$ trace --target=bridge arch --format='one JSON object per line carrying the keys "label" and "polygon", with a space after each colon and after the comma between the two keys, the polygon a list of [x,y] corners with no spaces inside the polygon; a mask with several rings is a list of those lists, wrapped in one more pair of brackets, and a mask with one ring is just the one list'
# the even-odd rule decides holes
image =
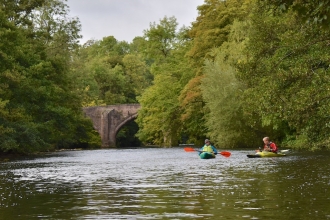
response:
{"label": "bridge arch", "polygon": [[116,147],[116,136],[120,129],[128,122],[135,119],[138,115],[138,111],[141,107],[140,104],[121,104],[119,105],[97,106],[83,108],[83,112],[85,113],[85,116],[89,117],[92,121],[94,129],[100,134],[102,143],[102,147]]}
{"label": "bridge arch", "polygon": [[[116,137],[121,128],[126,124],[131,121],[135,119],[136,119],[138,114],[137,113],[133,115],[131,115],[131,116],[124,119],[123,120],[120,124],[116,125],[116,127],[112,130],[114,131],[110,131],[110,132],[111,138],[110,136],[109,140],[113,140],[116,141]],[[115,147],[115,142],[114,145]]]}

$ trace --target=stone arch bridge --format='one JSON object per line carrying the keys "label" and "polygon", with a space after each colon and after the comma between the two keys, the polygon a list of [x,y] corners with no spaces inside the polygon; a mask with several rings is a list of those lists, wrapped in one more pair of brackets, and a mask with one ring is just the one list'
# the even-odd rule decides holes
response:
{"label": "stone arch bridge", "polygon": [[102,147],[116,147],[116,136],[118,132],[124,125],[130,121],[135,119],[140,108],[140,104],[121,104],[119,105],[97,106],[83,108],[83,112],[85,113],[85,116],[89,117],[92,121],[94,129],[100,134],[102,143]]}

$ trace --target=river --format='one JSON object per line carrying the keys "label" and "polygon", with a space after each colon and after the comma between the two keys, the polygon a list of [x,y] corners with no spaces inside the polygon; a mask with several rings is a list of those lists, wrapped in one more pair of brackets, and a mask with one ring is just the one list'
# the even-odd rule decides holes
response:
{"label": "river", "polygon": [[32,158],[2,162],[0,164],[0,219],[8,220],[25,219],[128,219],[132,220],[159,219],[208,219],[212,220],[223,219],[315,219],[330,219],[330,152],[291,152],[287,157],[271,158],[247,158],[246,154],[253,153],[253,150],[228,150],[233,154],[227,158],[221,155],[214,159],[206,160],[199,159],[197,154],[185,152],[182,147],[171,148],[106,149],[102,150],[67,151],[59,152]]}

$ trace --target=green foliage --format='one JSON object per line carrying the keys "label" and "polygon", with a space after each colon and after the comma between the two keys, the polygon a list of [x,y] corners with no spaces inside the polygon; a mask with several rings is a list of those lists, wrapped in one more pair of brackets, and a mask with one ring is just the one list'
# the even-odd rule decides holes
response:
{"label": "green foliage", "polygon": [[154,85],[150,86],[142,95],[139,99],[139,103],[141,104],[142,108],[139,112],[137,120],[140,129],[137,135],[142,142],[146,143],[152,143],[157,145],[170,146],[177,146],[181,132],[180,109],[178,98],[178,96],[183,85],[180,83],[183,83],[182,79],[186,70],[184,66],[179,67],[182,63],[177,59],[172,59],[168,58],[168,62],[164,63],[156,68],[153,69],[155,77],[154,81]]}
{"label": "green foliage", "polygon": [[25,1],[19,2],[13,1],[7,4],[0,4],[0,31],[1,35],[0,54],[0,106],[1,122],[0,151],[7,152],[29,153],[35,151],[41,151],[52,150],[59,147],[67,147],[71,144],[79,141],[83,134],[78,132],[79,128],[91,129],[91,125],[86,123],[82,114],[80,101],[74,92],[70,91],[70,81],[67,74],[69,65],[68,60],[71,50],[76,46],[80,25],[77,19],[67,19],[67,6],[61,1],[53,0],[51,1]]}
{"label": "green foliage", "polygon": [[[90,40],[82,46],[77,45],[81,28],[78,18],[70,18],[65,0],[24,0],[20,1],[5,1],[0,7],[0,151],[25,153],[81,146],[97,147],[101,145],[98,133],[92,129],[91,122],[82,115],[81,106],[87,106],[141,102],[142,107],[136,121],[140,127],[137,136],[142,142],[165,146],[176,146],[183,136],[187,142],[199,144],[207,135],[220,147],[253,147],[260,144],[262,136],[269,136],[280,145],[301,148],[318,149],[322,147],[330,148],[328,113],[330,109],[329,92],[329,1],[268,0],[264,1],[236,0],[207,0],[198,9],[199,15],[191,28],[183,27],[179,29],[175,17],[165,17],[157,23],[152,22],[142,37],[136,37],[131,44],[124,41],[118,41],[111,35],[99,41]],[[118,135],[118,142],[126,146],[131,132],[138,130],[135,123],[124,128]]]}
{"label": "green foliage", "polygon": [[246,3],[249,1],[235,0],[226,1],[212,0],[207,0],[204,4],[198,7],[199,15],[196,21],[192,23],[192,27],[188,32],[189,37],[192,39],[190,48],[187,54],[191,62],[195,76],[185,86],[180,95],[180,104],[183,110],[182,119],[187,132],[192,136],[196,136],[194,142],[198,144],[198,140],[204,139],[208,132],[208,125],[205,116],[211,111],[205,103],[200,86],[204,75],[203,68],[205,60],[206,59],[214,60],[214,53],[210,53],[212,49],[220,46],[227,41],[231,28],[231,26],[235,19],[244,19],[243,15],[247,14]]}
{"label": "green foliage", "polygon": [[205,107],[205,103],[202,96],[200,86],[203,76],[199,76],[191,79],[182,89],[180,93],[179,99],[180,103],[180,108],[182,109],[181,118],[182,123],[184,127],[184,134],[189,136],[188,143],[196,143],[203,144],[203,142],[199,143],[205,137],[207,133],[207,127],[204,116],[209,110]]}
{"label": "green foliage", "polygon": [[329,111],[329,93],[328,88],[329,76],[329,50],[328,40],[329,32],[323,29],[304,23],[293,14],[289,12],[285,14],[270,14],[266,7],[261,6],[257,6],[251,19],[249,38],[249,42],[247,46],[246,52],[249,56],[248,61],[240,67],[240,78],[249,86],[245,93],[246,99],[246,106],[261,116],[264,125],[271,125],[276,130],[285,132],[284,142],[292,143],[292,137],[296,137],[296,141],[301,143],[300,137],[306,145],[304,147],[317,148],[323,146],[330,147],[328,135],[329,131],[327,111]]}
{"label": "green foliage", "polygon": [[100,95],[99,88],[97,82],[94,77],[90,72],[89,69],[84,67],[86,63],[86,61],[84,57],[83,56],[79,57],[76,53],[73,57],[74,57],[74,61],[70,63],[72,64],[70,66],[69,80],[74,83],[70,84],[70,91],[72,91],[78,95],[82,103],[82,106],[95,106],[104,104],[104,102],[103,101],[99,99],[99,93]]}
{"label": "green foliage", "polygon": [[193,44],[191,49],[188,54],[192,58],[194,65],[198,72],[198,74],[201,74],[202,68],[205,58],[212,59],[210,52],[213,48],[221,46],[223,43],[227,41],[230,30],[231,25],[235,19],[245,19],[247,13],[245,4],[249,1],[241,0],[229,0],[225,1],[219,0],[205,0],[204,4],[198,7],[199,15],[196,20],[196,21],[192,23],[192,27],[189,33],[190,36],[193,40]]}
{"label": "green foliage", "polygon": [[[151,143],[163,146],[177,146],[182,133],[184,133],[180,115],[181,115],[181,108],[178,97],[185,84],[190,80],[193,75],[191,70],[184,55],[190,46],[182,36],[185,36],[182,34],[183,28],[179,31],[174,30],[170,33],[176,33],[175,36],[171,39],[166,38],[167,34],[164,38],[149,37],[147,43],[152,49],[154,45],[165,45],[164,42],[172,42],[166,45],[168,52],[166,55],[162,53],[155,55],[152,50],[149,55],[155,57],[155,60],[151,67],[151,72],[154,76],[154,84],[145,90],[138,100],[142,107],[139,113],[137,120],[140,129],[137,135],[139,139],[145,143]],[[174,28],[176,25],[173,18],[171,23],[169,24],[163,21],[168,21],[166,17],[158,25],[154,24],[151,25],[150,32],[146,31],[145,36],[155,36],[154,34],[159,31],[163,34],[162,30],[168,28],[167,24]]]}
{"label": "green foliage", "polygon": [[330,1],[328,0],[306,0],[302,1],[298,0],[266,0],[268,1],[263,1],[275,6],[277,10],[284,12],[287,12],[288,10],[292,10],[296,12],[303,22],[305,22],[318,25],[327,29],[329,29],[330,21]]}
{"label": "green foliage", "polygon": [[71,70],[71,77],[76,79],[76,83],[73,88],[79,92],[80,96],[83,100],[84,106],[103,105],[130,103],[137,103],[136,97],[141,94],[144,89],[149,86],[153,78],[150,73],[145,61],[139,52],[130,53],[130,47],[132,46],[125,42],[118,42],[113,36],[109,36],[100,41],[90,41],[88,44],[81,47],[75,55]]}
{"label": "green foliage", "polygon": [[176,146],[178,142],[174,138],[178,138],[179,134],[178,130],[179,126],[179,104],[177,98],[180,88],[177,78],[169,75],[162,74],[158,74],[155,78],[153,86],[149,87],[139,101],[143,108],[139,112],[137,122],[139,125],[140,129],[137,135],[142,142],[149,142],[157,145]]}
{"label": "green foliage", "polygon": [[213,51],[215,57],[214,61],[208,60],[205,64],[205,76],[202,80],[201,86],[203,97],[210,112],[207,115],[207,123],[208,135],[218,146],[227,147],[250,147],[257,146],[258,142],[259,142],[257,125],[253,125],[249,123],[249,117],[244,113],[243,102],[243,93],[245,89],[245,85],[237,80],[235,66],[239,62],[243,62],[247,59],[242,53],[245,47],[245,39],[247,24],[246,22],[234,22],[228,42],[225,42],[220,48]]}
{"label": "green foliage", "polygon": [[156,22],[150,23],[150,28],[146,30],[144,30],[144,36],[147,42],[146,45],[146,53],[148,57],[152,57],[154,59],[161,59],[165,58],[169,56],[171,51],[174,47],[175,42],[177,38],[176,35],[177,35],[176,31],[178,23],[177,22],[175,17],[169,17],[169,18],[165,16],[164,18],[160,20],[159,24],[154,23]]}
{"label": "green foliage", "polygon": [[141,94],[145,88],[149,86],[150,83],[153,79],[150,73],[149,72],[148,67],[142,57],[138,55],[128,54],[123,57],[123,60],[122,60],[126,76],[127,76],[127,82],[130,86],[133,91],[131,91],[134,95],[132,102],[136,102],[135,97],[141,95]]}
{"label": "green foliage", "polygon": [[126,99],[125,94],[126,87],[125,82],[127,81],[125,76],[123,70],[122,66],[116,66],[113,68],[109,68],[109,66],[105,63],[101,61],[99,62],[95,62],[92,67],[94,77],[98,85],[100,92],[100,98],[109,104],[116,104],[125,103]]}

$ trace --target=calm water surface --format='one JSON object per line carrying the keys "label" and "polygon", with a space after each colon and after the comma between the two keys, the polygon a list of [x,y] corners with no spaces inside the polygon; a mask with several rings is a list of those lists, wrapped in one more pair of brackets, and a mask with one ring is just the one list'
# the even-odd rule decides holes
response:
{"label": "calm water surface", "polygon": [[246,154],[253,153],[253,150],[231,150],[232,156],[228,158],[219,155],[216,159],[206,160],[199,159],[196,153],[186,153],[183,148],[163,149],[112,149],[104,150],[60,152],[37,158],[16,161],[0,162],[0,219],[144,219],[291,219],[330,219],[330,152],[323,153],[293,152],[288,157],[274,158],[247,158]]}

